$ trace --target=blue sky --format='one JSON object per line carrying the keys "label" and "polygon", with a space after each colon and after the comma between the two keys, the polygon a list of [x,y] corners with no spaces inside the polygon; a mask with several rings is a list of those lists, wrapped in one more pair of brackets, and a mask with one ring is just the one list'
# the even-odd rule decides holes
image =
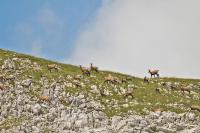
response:
{"label": "blue sky", "polygon": [[16,0],[1,0],[0,3],[0,48],[21,52],[43,57],[50,59],[59,61],[64,59],[68,57],[71,53],[76,39],[79,33],[95,15],[101,5],[101,0]]}
{"label": "blue sky", "polygon": [[200,78],[199,60],[200,54],[200,37],[200,15],[199,0],[168,0],[164,1],[158,0],[0,0],[0,48],[6,49],[29,54],[69,64],[88,66],[92,62],[103,70],[107,70],[116,71],[133,75],[143,77],[147,74],[148,69],[160,69],[160,76],[170,76]]}

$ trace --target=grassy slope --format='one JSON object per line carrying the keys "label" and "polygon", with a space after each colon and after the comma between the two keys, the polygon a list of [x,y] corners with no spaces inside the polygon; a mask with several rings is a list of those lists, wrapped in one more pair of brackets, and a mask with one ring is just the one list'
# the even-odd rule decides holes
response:
{"label": "grassy slope", "polygon": [[[125,84],[121,84],[116,87],[120,87],[127,88],[128,84],[130,85],[134,85],[136,89],[134,89],[134,99],[129,98],[128,100],[125,100],[123,96],[118,94],[113,90],[113,86],[109,84],[103,84],[105,75],[106,77],[109,73],[120,78],[124,77],[125,75],[119,73],[115,73],[106,71],[102,71],[99,73],[93,73],[92,75],[96,76],[96,78],[90,77],[84,77],[84,79],[88,79],[90,81],[83,89],[79,89],[73,90],[75,89],[66,88],[67,92],[74,93],[78,91],[82,91],[89,94],[93,97],[94,100],[98,101],[105,106],[104,112],[109,116],[124,114],[129,110],[133,110],[141,114],[145,114],[146,110],[150,110],[154,108],[162,108],[167,111],[167,110],[172,111],[179,113],[188,111],[190,105],[200,105],[200,100],[194,100],[194,94],[187,94],[183,95],[180,91],[164,91],[160,94],[155,92],[155,88],[159,87],[158,83],[163,81],[168,82],[179,82],[186,85],[190,84],[194,84],[200,88],[200,80],[190,79],[168,78],[152,79],[152,83],[148,85],[143,83],[143,79],[138,78],[129,76],[132,80]],[[81,74],[81,72],[77,66],[62,64],[55,62],[50,61],[43,59],[30,56],[26,55],[3,50],[0,49],[0,61],[0,65],[2,65],[4,59],[12,58],[16,57],[21,58],[29,58],[32,62],[36,62],[41,65],[42,69],[41,71],[29,70],[22,74],[26,76],[32,75],[37,82],[40,78],[41,74],[45,75],[50,79],[55,79],[61,76],[65,77],[68,75],[74,75]],[[106,87],[112,92],[111,96],[102,97],[97,95],[90,92],[90,86],[95,85],[99,86],[101,84],[105,89]],[[46,65],[51,63],[57,63],[62,69],[58,72],[54,72],[50,73],[47,69]],[[108,104],[108,100],[110,104],[112,102],[117,102],[118,107],[112,106]],[[196,96],[200,97],[199,90],[194,90]],[[177,104],[177,106],[170,106],[170,104]],[[127,103],[130,106],[122,106]],[[182,109],[178,106],[185,107]],[[33,92],[33,97],[35,93],[37,92]]]}

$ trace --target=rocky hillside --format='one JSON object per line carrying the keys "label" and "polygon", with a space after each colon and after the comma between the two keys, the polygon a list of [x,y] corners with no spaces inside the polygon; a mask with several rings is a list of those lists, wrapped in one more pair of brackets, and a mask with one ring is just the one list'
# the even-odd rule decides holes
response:
{"label": "rocky hillside", "polygon": [[[196,133],[200,132],[200,124],[199,120],[200,112],[200,80],[196,80],[171,78],[156,78],[150,79],[149,84],[144,82],[142,79],[127,75],[104,71],[92,72],[90,76],[83,75],[79,67],[70,65],[62,64],[9,51],[0,50],[0,132],[5,133],[46,133],[50,132],[63,133],[88,133],[92,132],[107,133],[134,133],[132,132],[151,133],[155,132],[164,133],[174,133],[178,132],[191,133]],[[105,82],[105,78],[109,73],[114,77],[116,82]],[[47,67],[50,64],[55,64],[59,67],[58,71],[55,70],[49,71]]]}

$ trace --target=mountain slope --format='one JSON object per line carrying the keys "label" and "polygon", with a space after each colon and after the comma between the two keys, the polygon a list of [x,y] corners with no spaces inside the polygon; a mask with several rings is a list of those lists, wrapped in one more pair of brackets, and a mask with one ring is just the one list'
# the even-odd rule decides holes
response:
{"label": "mountain slope", "polygon": [[[190,112],[192,106],[200,106],[200,80],[171,78],[157,78],[151,79],[149,84],[145,83],[142,79],[128,75],[106,71],[92,72],[91,76],[82,75],[81,70],[76,66],[58,63],[30,56],[4,50],[0,50],[0,68],[1,72],[0,77],[0,100],[1,106],[0,129],[4,132],[10,129],[19,128],[26,127],[28,131],[37,132],[49,132],[53,131],[58,132],[64,132],[55,129],[59,127],[49,127],[51,124],[59,121],[61,125],[64,124],[64,128],[67,124],[66,131],[83,132],[79,128],[89,127],[93,129],[98,126],[102,127],[107,125],[107,121],[111,120],[117,117],[117,116],[127,121],[126,117],[133,115],[143,116],[147,116],[156,110],[162,110],[165,112],[174,112],[178,116],[179,113],[185,113]],[[109,74],[119,79],[116,80],[126,79],[124,83],[119,82],[115,84],[105,82],[104,79]],[[58,72],[53,69],[51,73],[46,66],[50,64],[57,64],[59,68]],[[190,93],[186,91],[182,92],[180,88],[182,86],[191,91]],[[83,115],[74,116],[78,111],[80,115],[82,113],[88,114],[87,118]],[[196,116],[200,116],[198,111],[192,111]],[[117,129],[111,129],[109,130],[119,132],[121,128]],[[73,116],[78,118],[74,120],[69,120]],[[134,97],[129,96],[125,97],[126,94],[132,94]],[[85,119],[89,119],[86,122],[80,121]],[[81,127],[77,128],[73,126],[73,124]],[[60,119],[65,117],[68,120]]]}

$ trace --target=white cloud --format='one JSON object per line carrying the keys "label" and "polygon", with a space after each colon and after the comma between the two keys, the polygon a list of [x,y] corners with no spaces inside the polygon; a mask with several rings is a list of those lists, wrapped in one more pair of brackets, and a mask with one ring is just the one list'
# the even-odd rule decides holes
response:
{"label": "white cloud", "polygon": [[162,0],[116,0],[114,1],[104,1],[104,3],[97,15],[86,27],[81,33],[77,40],[74,52],[67,62],[70,62],[74,64],[86,64],[93,62],[98,65],[103,69],[118,71],[139,76],[144,76],[147,72],[147,68],[159,68],[161,71],[161,76],[172,76],[187,77],[200,78],[200,62],[198,61],[200,57],[200,37],[199,39],[200,31],[200,14],[199,16],[200,9],[199,7],[200,1],[196,0],[189,1],[187,0],[170,0],[166,1]]}

